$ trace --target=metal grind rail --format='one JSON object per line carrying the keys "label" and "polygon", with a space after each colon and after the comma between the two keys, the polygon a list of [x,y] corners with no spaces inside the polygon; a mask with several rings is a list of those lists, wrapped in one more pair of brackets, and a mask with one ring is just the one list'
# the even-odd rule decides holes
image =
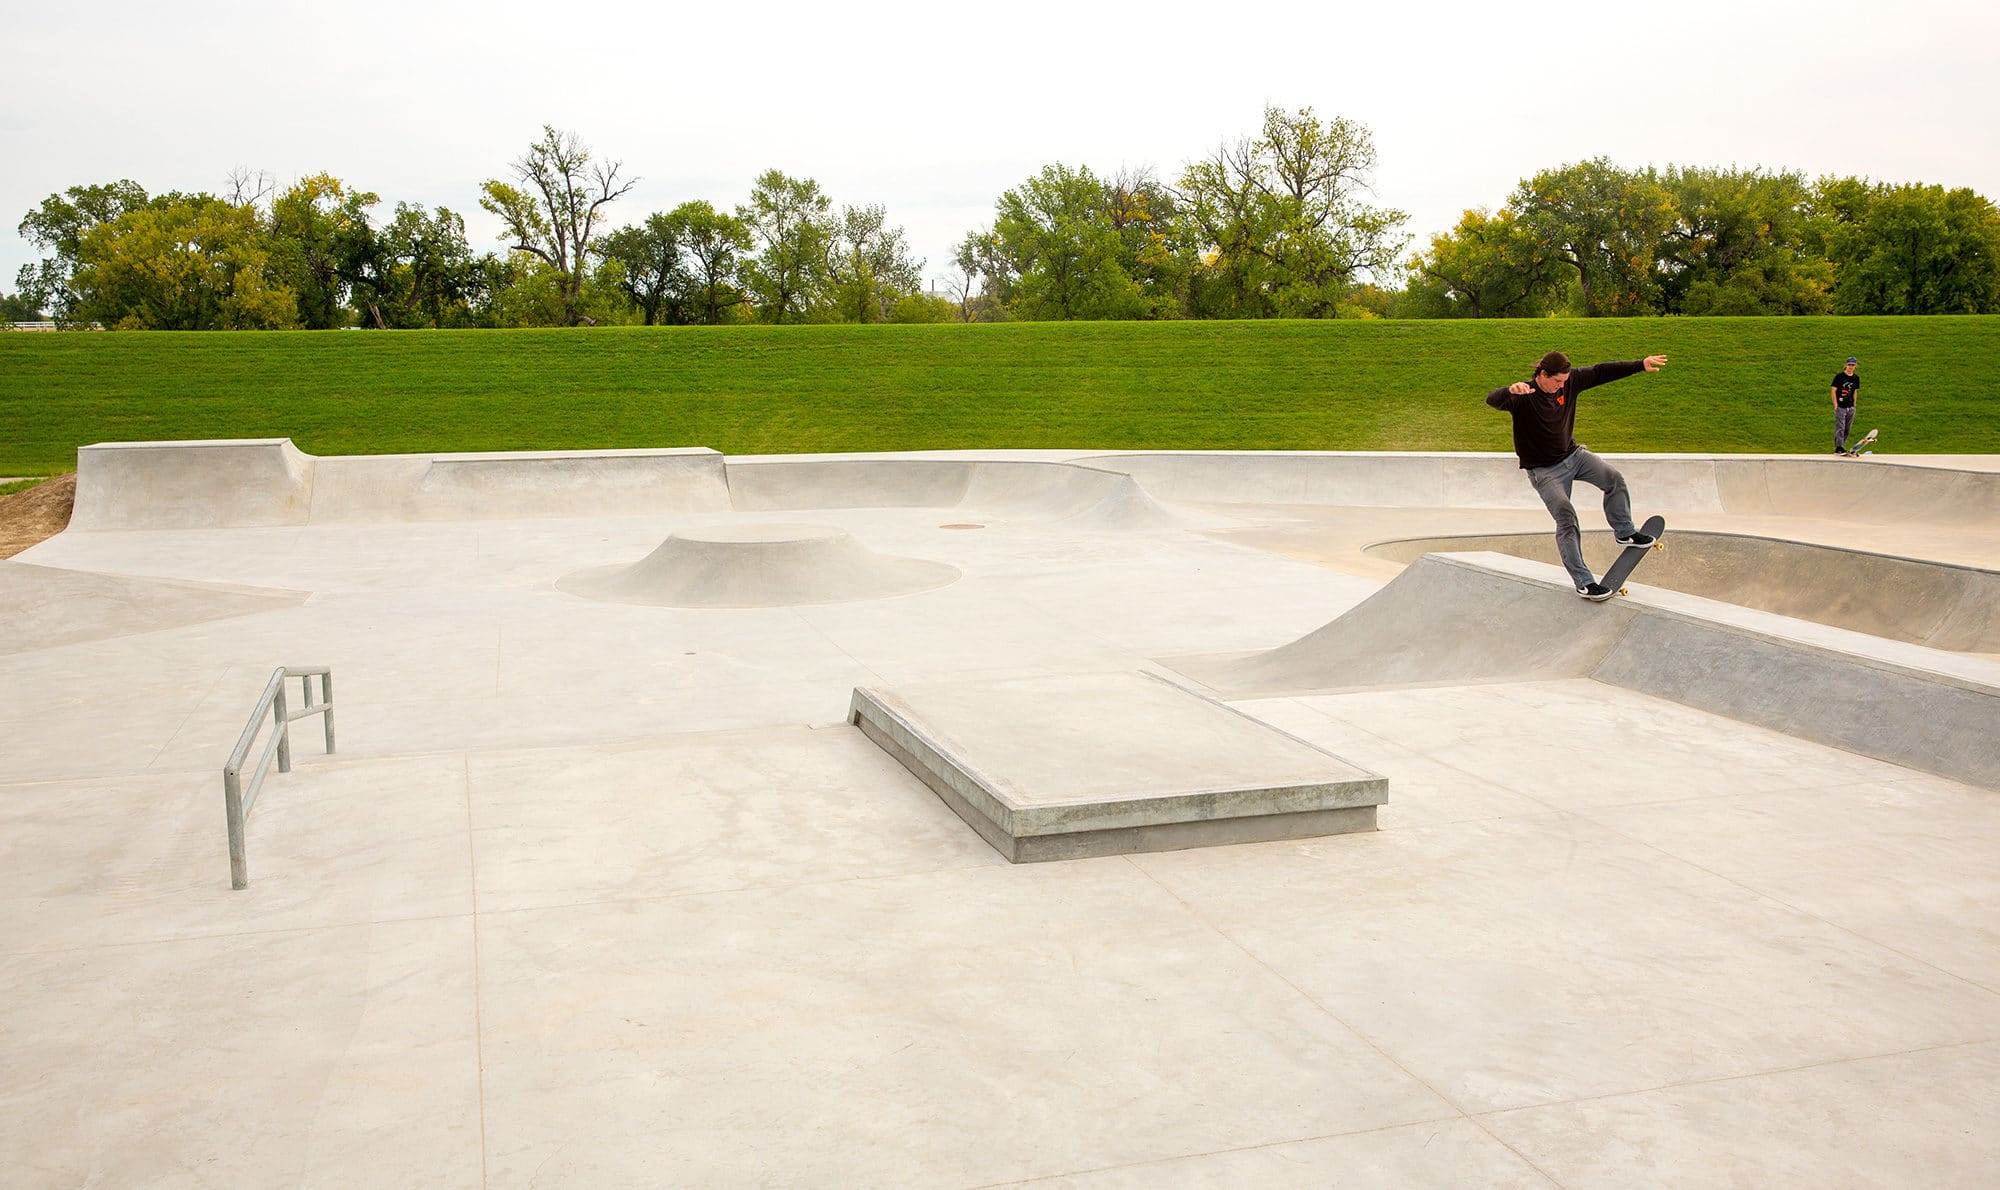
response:
{"label": "metal grind rail", "polygon": [[[244,824],[275,756],[280,773],[291,771],[289,723],[315,714],[323,715],[326,753],[336,751],[331,676],[329,667],[281,667],[272,674],[224,769],[224,791],[233,890],[246,889],[248,882]],[[268,710],[274,729],[255,767],[246,793],[242,780],[245,760],[260,731]],[[302,680],[303,708],[293,713],[287,710],[285,680],[296,677]],[[320,700],[315,704],[312,678],[320,678]]]}

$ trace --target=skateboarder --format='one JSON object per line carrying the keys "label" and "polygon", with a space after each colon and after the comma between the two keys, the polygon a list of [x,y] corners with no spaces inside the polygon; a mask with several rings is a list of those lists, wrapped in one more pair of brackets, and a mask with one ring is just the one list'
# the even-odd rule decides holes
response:
{"label": "skateboarder", "polygon": [[1622,547],[1653,545],[1653,538],[1633,525],[1628,492],[1621,474],[1574,440],[1577,399],[1581,391],[1642,372],[1656,372],[1667,363],[1667,356],[1655,355],[1639,360],[1595,364],[1572,371],[1566,355],[1552,350],[1539,361],[1531,379],[1492,391],[1485,402],[1512,415],[1514,449],[1531,482],[1553,516],[1559,553],[1580,597],[1595,601],[1607,600],[1615,592],[1598,582],[1583,560],[1579,524],[1569,495],[1574,482],[1581,481],[1604,490],[1604,514]]}
{"label": "skateboarder", "polygon": [[1858,404],[1858,392],[1860,381],[1857,373],[1858,358],[1850,356],[1846,361],[1842,371],[1835,374],[1832,381],[1831,392],[1835,418],[1835,441],[1834,454],[1845,454],[1848,437]]}

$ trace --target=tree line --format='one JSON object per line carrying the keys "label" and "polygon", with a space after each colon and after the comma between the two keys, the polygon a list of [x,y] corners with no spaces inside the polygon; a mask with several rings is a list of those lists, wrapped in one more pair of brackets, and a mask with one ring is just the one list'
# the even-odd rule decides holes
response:
{"label": "tree line", "polygon": [[634,185],[619,163],[598,160],[576,135],[547,128],[503,177],[482,182],[479,203],[501,221],[508,244],[503,252],[474,253],[461,214],[399,201],[384,220],[379,197],[322,172],[278,190],[265,175],[233,174],[224,193],[150,195],[134,181],[74,187],[45,199],[21,221],[20,232],[46,255],[20,270],[12,315],[46,316],[60,323],[134,329],[427,328],[832,320],[944,320],[950,304],[921,294],[919,272],[901,228],[889,228],[881,206],[835,208],[816,182],[769,170],[754,181],[749,201],[730,212],[697,200],[611,231],[606,210]]}
{"label": "tree line", "polygon": [[549,127],[478,199],[505,229],[505,249],[475,254],[457,212],[399,202],[385,214],[379,197],[322,172],[278,189],[267,176],[233,173],[222,192],[149,194],[135,181],[76,186],[43,200],[18,227],[44,256],[19,270],[16,295],[0,295],[0,318],[139,329],[370,328],[1113,319],[1994,313],[2000,310],[2000,210],[1972,190],[1739,168],[1624,169],[1602,158],[1545,170],[1522,181],[1499,209],[1477,208],[1408,257],[1405,213],[1370,202],[1376,158],[1371,132],[1354,121],[1269,107],[1258,132],[1222,145],[1165,182],[1149,167],[1107,173],[1054,162],[998,197],[992,221],[957,242],[945,286],[928,292],[905,235],[880,205],[836,206],[816,181],[767,170],[733,210],[698,199],[611,230],[607,212],[637,181],[571,134]]}
{"label": "tree line", "polygon": [[2000,312],[2000,211],[1971,189],[1918,184],[1891,185],[1850,177],[1826,177],[1810,183],[1798,172],[1688,167],[1628,170],[1601,158],[1541,172],[1521,182],[1498,211],[1472,210],[1410,261],[1398,311],[1412,317],[1498,317],[1558,314],[1627,315],[1982,314]]}

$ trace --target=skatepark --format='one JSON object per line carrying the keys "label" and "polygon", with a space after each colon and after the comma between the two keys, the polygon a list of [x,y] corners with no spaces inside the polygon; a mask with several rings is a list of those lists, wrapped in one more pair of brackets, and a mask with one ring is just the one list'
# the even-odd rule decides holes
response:
{"label": "skatepark", "polygon": [[[1554,561],[1546,513],[1508,455],[1037,451],[735,457],[697,448],[536,454],[311,456],[283,438],[84,447],[70,529],[0,564],[0,833],[8,1099],[0,1127],[9,1185],[1815,1186],[1985,1186],[2000,1156],[2000,505],[2000,458],[1608,455],[1668,533],[1617,600],[1584,603]],[[247,887],[233,889],[222,772],[277,667],[329,670],[335,749],[312,714],[290,724],[290,771],[268,774],[243,827]],[[1578,500],[1593,567],[1615,553],[1594,507]]]}

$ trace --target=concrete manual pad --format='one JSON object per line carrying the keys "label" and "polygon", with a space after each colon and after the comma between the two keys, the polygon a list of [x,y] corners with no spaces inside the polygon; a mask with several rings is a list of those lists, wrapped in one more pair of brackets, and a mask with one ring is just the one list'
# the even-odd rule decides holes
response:
{"label": "concrete manual pad", "polygon": [[1090,674],[987,682],[956,682],[855,690],[849,718],[871,739],[916,774],[1010,861],[1027,862],[1374,830],[1376,806],[1386,801],[1386,779],[1217,703],[1143,674]]}

